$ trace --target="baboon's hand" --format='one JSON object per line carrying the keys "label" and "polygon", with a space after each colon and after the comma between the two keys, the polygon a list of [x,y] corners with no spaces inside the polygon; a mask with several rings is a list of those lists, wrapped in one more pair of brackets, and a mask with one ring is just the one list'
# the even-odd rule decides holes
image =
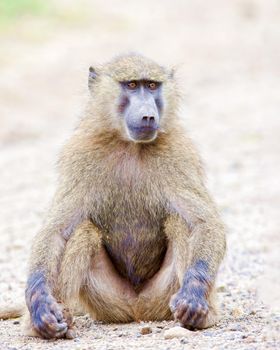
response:
{"label": "baboon's hand", "polygon": [[31,314],[31,318],[33,326],[40,336],[47,339],[56,338],[62,338],[67,336],[68,329],[72,324],[72,318],[67,315],[67,309],[63,309],[63,306],[54,299],[50,294],[40,293],[36,295],[36,292],[32,297],[30,308]]}
{"label": "baboon's hand", "polygon": [[188,296],[180,290],[171,300],[170,307],[174,315],[174,318],[180,322],[184,327],[192,329],[198,328],[199,329],[204,328],[209,310],[208,304],[204,297],[192,296]]}

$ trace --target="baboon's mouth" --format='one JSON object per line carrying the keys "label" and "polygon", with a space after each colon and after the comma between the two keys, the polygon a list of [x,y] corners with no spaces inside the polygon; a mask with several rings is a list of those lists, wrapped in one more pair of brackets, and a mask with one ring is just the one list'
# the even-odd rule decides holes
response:
{"label": "baboon's mouth", "polygon": [[144,132],[142,133],[147,132],[153,132],[158,130],[158,127],[150,126],[143,126],[139,127],[132,127],[128,128],[130,129],[134,132],[141,132],[139,133]]}
{"label": "baboon's mouth", "polygon": [[129,135],[132,140],[137,142],[147,142],[152,141],[156,138],[158,129],[158,127],[152,126],[154,127],[148,126],[143,126],[139,127],[129,127],[128,130]]}

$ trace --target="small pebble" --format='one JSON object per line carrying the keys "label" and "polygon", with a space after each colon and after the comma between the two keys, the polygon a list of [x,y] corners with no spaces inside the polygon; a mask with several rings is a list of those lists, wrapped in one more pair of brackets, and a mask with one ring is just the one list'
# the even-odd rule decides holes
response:
{"label": "small pebble", "polygon": [[172,328],[171,328],[165,331],[164,334],[164,338],[167,339],[179,338],[188,337],[191,332],[191,331],[188,330],[184,328],[177,326]]}
{"label": "small pebble", "polygon": [[237,331],[242,332],[243,330],[243,328],[239,325],[233,325],[228,329],[231,331]]}
{"label": "small pebble", "polygon": [[243,313],[242,309],[238,308],[236,308],[231,311],[231,315],[235,318],[238,318],[244,315],[244,311]]}
{"label": "small pebble", "polygon": [[207,336],[211,337],[215,336],[214,332],[206,331],[205,330],[202,334],[205,336]]}
{"label": "small pebble", "polygon": [[180,339],[180,343],[183,344],[187,344],[188,342],[189,341],[185,338],[181,338],[183,339]]}
{"label": "small pebble", "polygon": [[252,343],[256,341],[254,337],[250,336],[248,337],[243,341],[246,343]]}
{"label": "small pebble", "polygon": [[144,335],[152,333],[152,331],[151,327],[147,326],[145,326],[141,328],[140,331],[141,334]]}
{"label": "small pebble", "polygon": [[218,294],[219,293],[223,293],[226,292],[226,287],[222,285],[223,286],[219,286],[217,289]]}

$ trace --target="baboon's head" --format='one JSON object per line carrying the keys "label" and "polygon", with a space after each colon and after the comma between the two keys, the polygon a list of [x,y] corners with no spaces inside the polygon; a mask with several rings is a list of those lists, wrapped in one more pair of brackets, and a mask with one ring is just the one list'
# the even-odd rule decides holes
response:
{"label": "baboon's head", "polygon": [[150,142],[155,140],[159,133],[166,132],[172,121],[176,104],[177,96],[173,74],[173,71],[169,71],[152,61],[140,55],[133,54],[120,56],[105,65],[96,68],[90,67],[89,72],[89,86],[91,93],[91,99],[93,103],[91,107],[93,115],[98,116],[99,120],[108,131],[113,129],[118,131],[122,138],[136,142]]}

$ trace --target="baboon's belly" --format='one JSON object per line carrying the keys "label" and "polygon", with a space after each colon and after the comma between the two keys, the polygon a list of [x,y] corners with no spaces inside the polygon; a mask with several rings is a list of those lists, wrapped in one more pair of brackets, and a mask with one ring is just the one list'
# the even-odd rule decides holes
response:
{"label": "baboon's belly", "polygon": [[166,215],[165,209],[163,204],[164,200],[161,196],[161,190],[155,191],[157,195],[150,191],[151,183],[145,183],[145,177],[139,181],[132,184],[126,184],[127,176],[124,174],[123,178],[119,179],[119,186],[115,186],[110,184],[102,189],[103,200],[96,200],[93,204],[92,220],[103,233],[103,242],[106,250],[115,268],[119,274],[129,280],[132,285],[137,288],[143,283],[155,275],[161,265],[166,252],[167,244],[166,238],[164,232],[163,225]]}
{"label": "baboon's belly", "polygon": [[119,274],[129,280],[136,289],[140,287],[146,281],[155,275],[155,273],[159,270],[165,255],[167,246],[166,238],[159,227],[133,227],[128,228],[124,226],[120,231],[120,227],[104,237],[104,244],[107,252]]}

